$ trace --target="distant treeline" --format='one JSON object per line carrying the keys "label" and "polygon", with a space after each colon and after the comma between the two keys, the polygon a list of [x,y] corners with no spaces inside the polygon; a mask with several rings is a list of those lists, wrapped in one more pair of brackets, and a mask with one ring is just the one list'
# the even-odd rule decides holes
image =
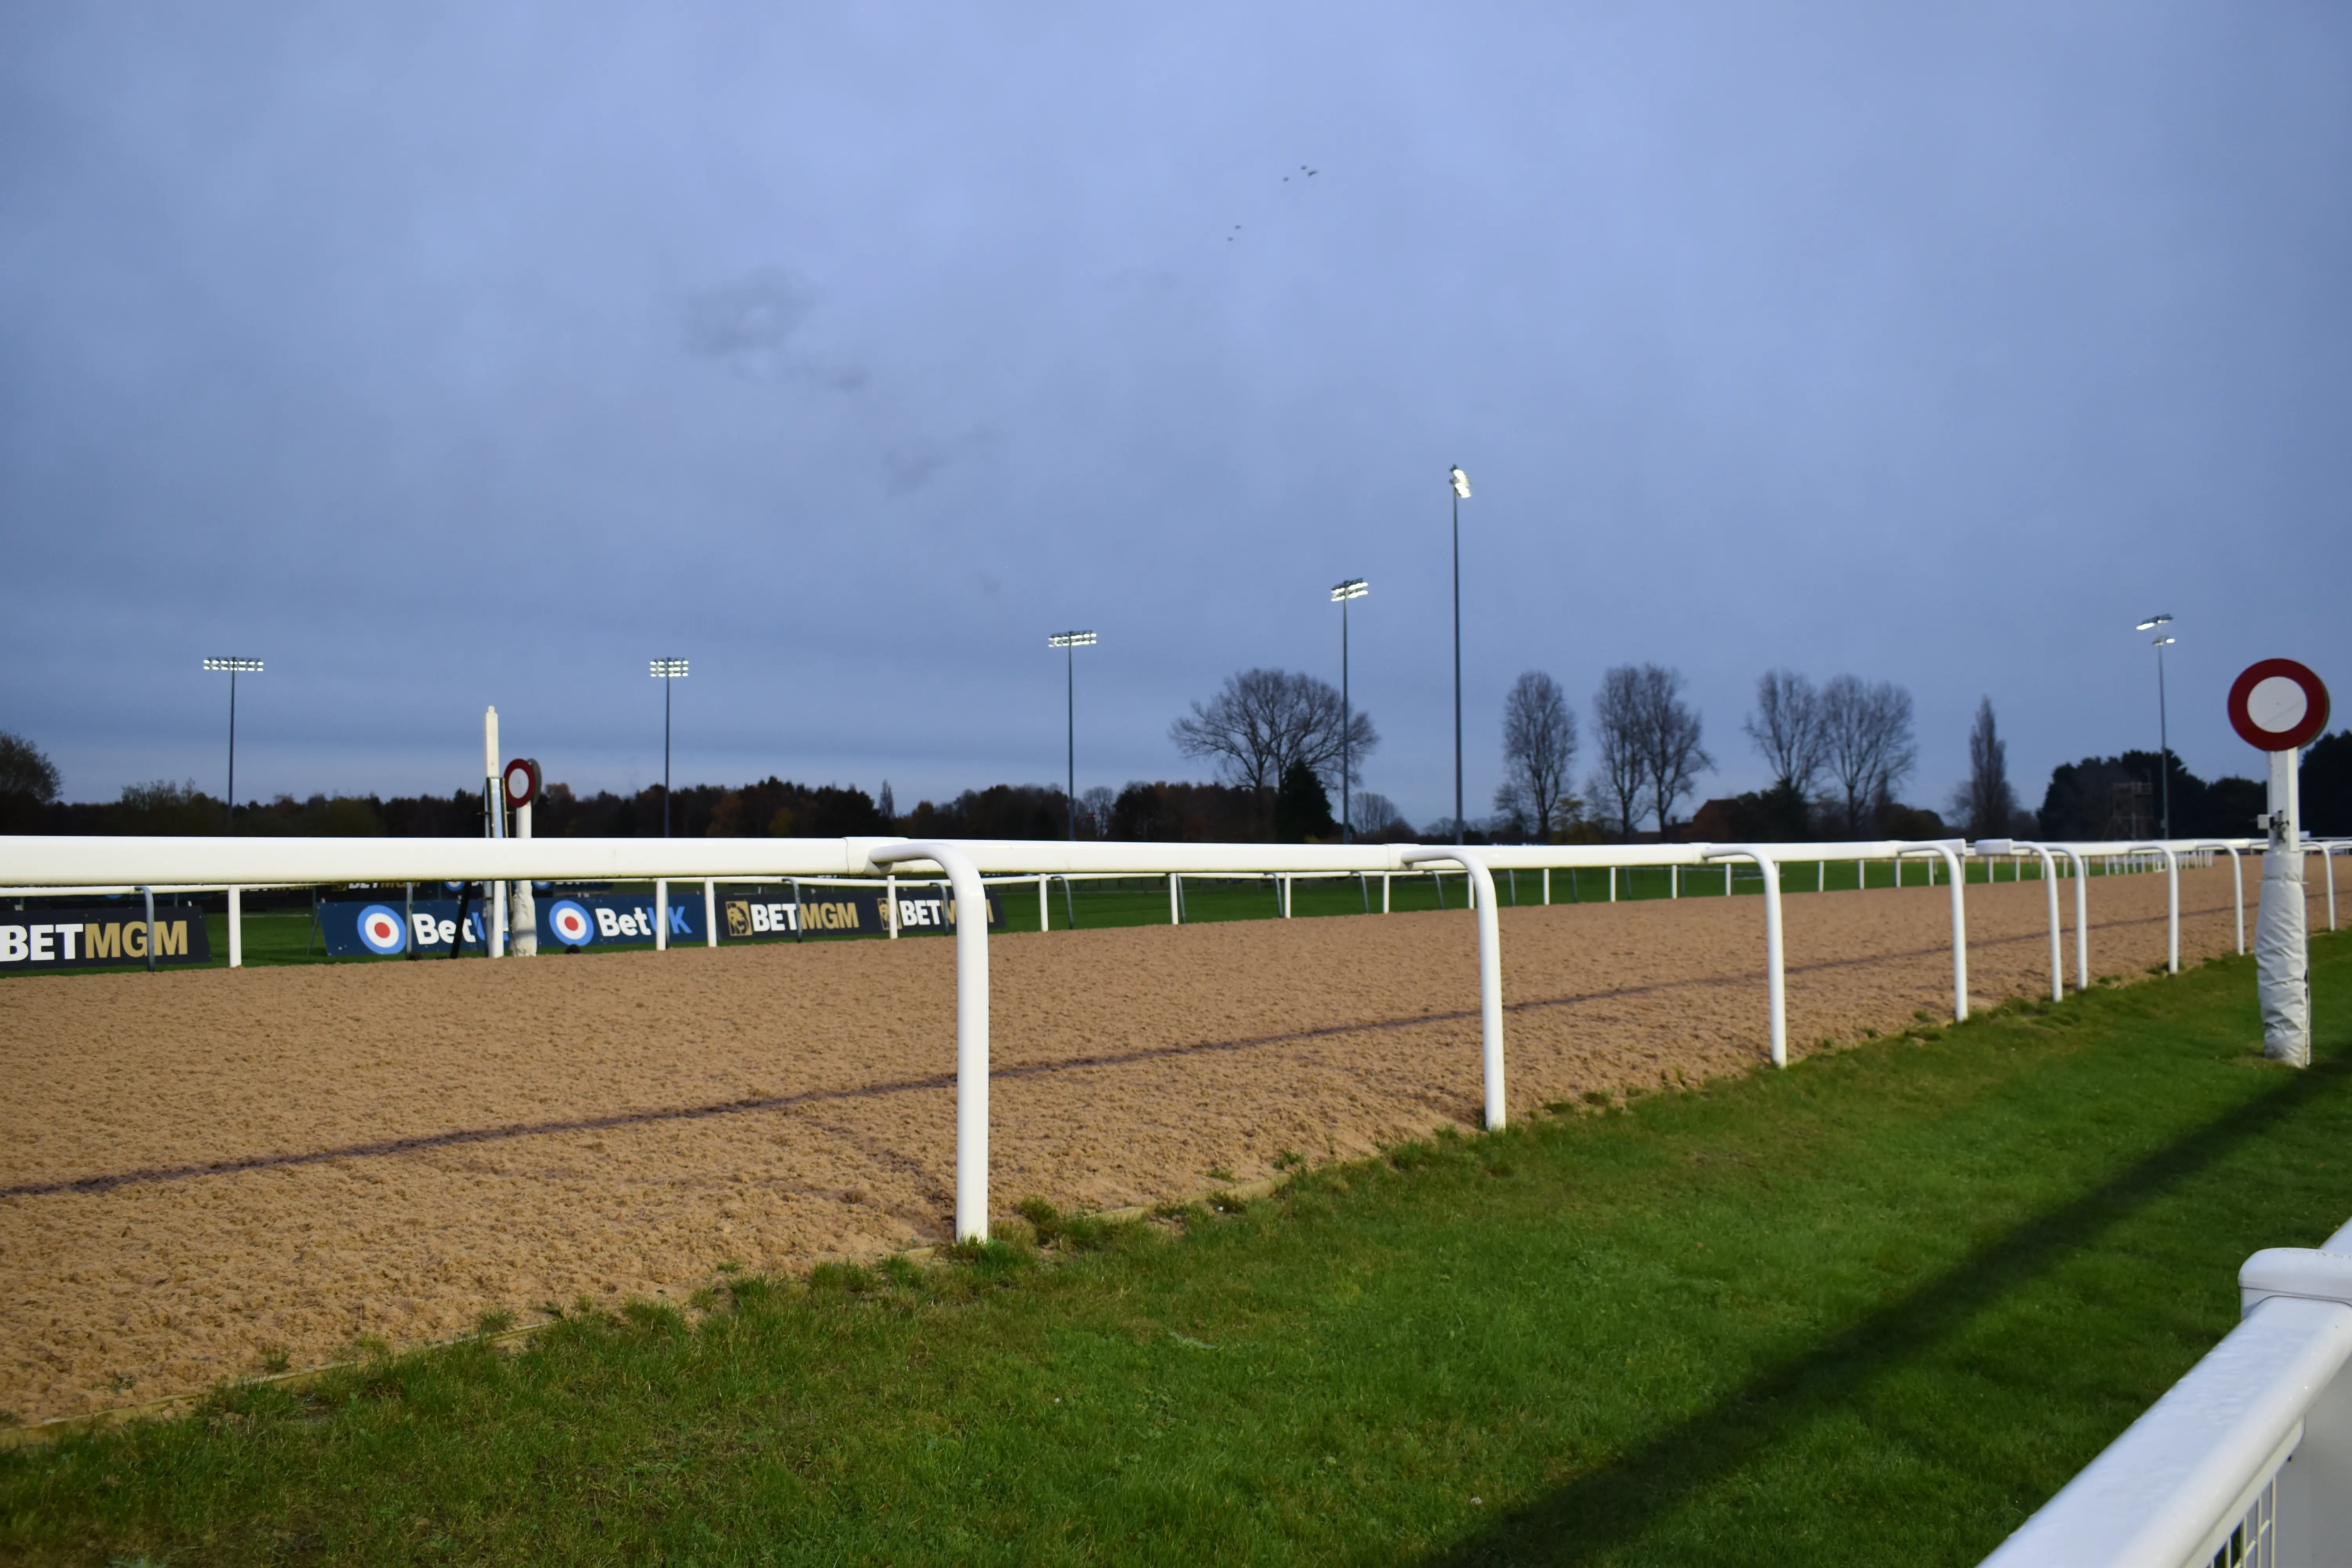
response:
{"label": "distant treeline", "polygon": [[[1068,831],[1073,812],[1058,785],[997,784],[894,815],[857,785],[811,785],[773,777],[734,788],[704,784],[677,789],[669,801],[671,834],[689,837],[838,837],[894,834],[968,838],[1061,839]],[[1336,838],[1328,800],[1319,784],[1303,771],[1282,790],[1218,783],[1132,782],[1120,791],[1087,790],[1076,813],[1079,836],[1128,841],[1238,842]],[[478,787],[444,795],[284,797],[238,807],[235,831],[254,836],[474,837],[484,831],[482,794]],[[2062,765],[2053,772],[2039,812],[2021,812],[2015,830],[2059,840],[2149,837],[2162,805],[2158,753],[2137,751]],[[0,832],[75,835],[215,835],[227,829],[224,805],[189,783],[133,785],[110,803],[46,802],[28,791],[0,791]],[[1677,837],[1794,841],[1843,836],[1853,829],[1832,804],[1775,789],[1706,802]],[[663,832],[663,789],[583,795],[553,782],[534,807],[534,834],[546,837],[659,837]],[[2245,837],[2264,807],[2264,786],[2242,776],[2204,781],[2179,764],[2170,761],[2173,837]],[[2305,756],[2301,784],[2305,830],[2316,835],[2352,835],[2352,730],[2324,737]],[[1936,837],[1947,830],[1935,812],[1883,801],[1862,826],[1871,836]],[[1397,841],[1417,837],[1380,795],[1359,795],[1362,839]],[[1472,828],[1473,842],[1526,841],[1535,836],[1499,816]],[[1552,835],[1576,842],[1605,842],[1616,836],[1574,813]],[[1451,839],[1450,822],[1424,827],[1418,837]]]}
{"label": "distant treeline", "polygon": [[[2039,809],[2021,812],[2011,825],[2013,834],[2057,840],[2108,840],[2151,837],[2158,832],[2165,805],[2163,760],[2158,753],[2137,750],[2108,757],[2089,757],[2054,768]],[[1783,788],[1709,801],[1694,816],[1688,837],[1726,842],[1745,839],[1786,842],[1845,837],[1849,826],[1834,800],[1809,799]],[[2205,781],[2183,766],[2176,753],[2168,760],[2171,837],[2242,837],[2254,834],[2254,819],[2268,809],[2266,784],[2237,775]],[[2302,826],[2307,836],[2352,836],[2352,730],[2318,740],[2304,756],[2300,782]],[[1948,832],[1944,820],[1934,811],[1883,801],[1866,815],[1857,837],[1934,837]]]}

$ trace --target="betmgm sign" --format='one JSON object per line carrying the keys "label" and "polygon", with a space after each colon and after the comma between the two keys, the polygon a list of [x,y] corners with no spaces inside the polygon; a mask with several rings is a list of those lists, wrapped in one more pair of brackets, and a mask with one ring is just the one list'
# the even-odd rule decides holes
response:
{"label": "betmgm sign", "polygon": [[[883,934],[888,931],[889,906],[880,890],[829,887],[802,889],[798,899],[729,898],[721,900],[722,936],[730,941],[794,938],[805,935]],[[895,899],[898,927],[902,934],[954,928],[956,902],[943,889],[918,887],[898,889]],[[987,898],[989,925],[1001,925],[1002,910],[992,891]]]}
{"label": "betmgm sign", "polygon": [[[12,911],[0,923],[0,975],[148,963],[150,925],[143,917],[119,905],[91,908]],[[203,912],[183,905],[158,911],[152,925],[154,964],[193,965],[209,963],[211,954]]]}

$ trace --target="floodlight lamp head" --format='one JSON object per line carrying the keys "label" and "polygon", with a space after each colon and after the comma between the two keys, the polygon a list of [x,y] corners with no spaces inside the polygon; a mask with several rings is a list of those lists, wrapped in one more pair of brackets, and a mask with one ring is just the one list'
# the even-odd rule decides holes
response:
{"label": "floodlight lamp head", "polygon": [[1366,596],[1369,592],[1368,583],[1361,579],[1350,579],[1335,585],[1331,591],[1332,602],[1342,602]]}
{"label": "floodlight lamp head", "polygon": [[685,658],[656,658],[649,661],[649,674],[656,679],[677,679],[688,677],[688,661]]}
{"label": "floodlight lamp head", "polygon": [[2139,623],[2135,629],[2142,632],[2150,631],[2170,623],[2173,617],[2168,614],[2159,614],[2149,616]]}
{"label": "floodlight lamp head", "polygon": [[2158,647],[2174,645],[2177,639],[2169,636],[2160,636],[2152,639],[2152,645]]}
{"label": "floodlight lamp head", "polygon": [[207,658],[203,660],[203,668],[209,671],[222,671],[235,673],[258,673],[264,671],[264,661],[257,658],[228,657]]}
{"label": "floodlight lamp head", "polygon": [[1090,630],[1076,630],[1049,636],[1048,647],[1062,648],[1094,646],[1097,643],[1097,634]]}
{"label": "floodlight lamp head", "polygon": [[1464,470],[1457,466],[1450,469],[1450,479],[1454,495],[1461,499],[1470,499],[1472,492],[1469,482]]}

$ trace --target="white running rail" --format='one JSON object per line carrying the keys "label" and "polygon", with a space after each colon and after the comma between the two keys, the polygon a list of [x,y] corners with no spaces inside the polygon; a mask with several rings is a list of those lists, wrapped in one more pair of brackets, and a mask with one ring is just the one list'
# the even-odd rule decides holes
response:
{"label": "white running rail", "polygon": [[2352,1561],[2352,1223],[2315,1249],[2276,1248],[2255,1253],[2240,1270],[2242,1321],[2230,1334],[1983,1563],[1986,1568],[2313,1568]]}
{"label": "white running rail", "polygon": [[[1707,866],[1750,858],[1759,866],[1764,895],[1768,1035],[1774,1066],[1787,1065],[1780,866],[1788,860],[1867,863],[1924,858],[1943,867],[1949,894],[1955,1020],[1969,1017],[1964,859],[1972,850],[1959,840],[1849,842],[1835,844],[1433,847],[1415,845],[1302,846],[993,840],[820,839],[278,838],[0,836],[0,894],[19,897],[109,889],[226,890],[231,899],[230,963],[238,958],[237,899],[240,889],[455,880],[704,880],[707,910],[713,881],[749,879],[893,879],[936,867],[966,909],[985,907],[982,877],[1045,879],[1168,875],[1171,883],[1171,920],[1181,917],[1174,888],[1183,876],[1305,877],[1391,875],[1454,864],[1465,869],[1476,906],[1485,1123],[1503,1127],[1507,1104],[1496,871],[1612,868],[1626,868]],[[984,1239],[987,1233],[989,1004],[986,921],[957,922],[957,1238]],[[2179,913],[2178,852],[2206,852],[2221,846],[2181,841],[2165,845],[2118,843],[2050,847],[2067,856],[2076,875],[2076,942],[2080,984],[2088,984],[2084,873],[2092,856],[2137,862],[2152,850],[2166,858],[2176,968]],[[2023,865],[2011,841],[1986,840],[1975,851],[1992,875],[2000,859]]]}

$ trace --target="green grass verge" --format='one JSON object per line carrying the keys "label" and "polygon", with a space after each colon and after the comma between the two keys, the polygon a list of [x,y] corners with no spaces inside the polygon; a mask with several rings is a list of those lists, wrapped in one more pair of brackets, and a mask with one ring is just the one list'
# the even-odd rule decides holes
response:
{"label": "green grass verge", "polygon": [[1442,1137],[1303,1176],[1277,1197],[1154,1225],[1072,1224],[1033,1204],[1037,1233],[927,1267],[824,1268],[809,1280],[719,1279],[690,1323],[666,1307],[571,1315],[520,1352],[485,1343],[380,1361],[297,1392],[254,1384],[220,1391],[197,1415],[0,1454],[0,1552],[29,1561],[499,1563],[1168,1562],[1974,1563],[2234,1323],[2236,1266],[2261,1246],[2315,1244],[2352,1210],[2352,938],[2315,942],[2320,1064],[2299,1074],[2260,1060],[2248,960],[2221,959],[2173,980],[2095,993],[1622,1106],[1566,1108],[1494,1137]]}

